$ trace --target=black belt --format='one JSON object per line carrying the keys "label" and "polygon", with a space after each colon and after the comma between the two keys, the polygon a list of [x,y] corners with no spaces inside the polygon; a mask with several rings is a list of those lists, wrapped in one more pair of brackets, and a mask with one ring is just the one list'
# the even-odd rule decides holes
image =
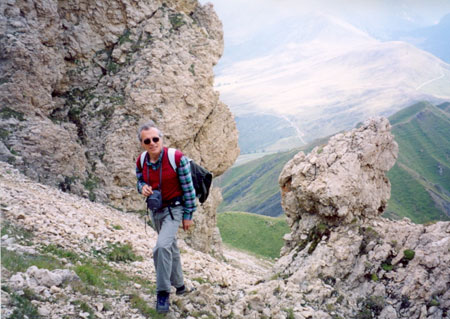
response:
{"label": "black belt", "polygon": [[183,197],[181,196],[177,196],[169,200],[166,200],[168,201],[163,200],[163,205],[162,203],[161,211],[163,208],[170,207],[175,207],[181,205],[182,205],[183,199]]}

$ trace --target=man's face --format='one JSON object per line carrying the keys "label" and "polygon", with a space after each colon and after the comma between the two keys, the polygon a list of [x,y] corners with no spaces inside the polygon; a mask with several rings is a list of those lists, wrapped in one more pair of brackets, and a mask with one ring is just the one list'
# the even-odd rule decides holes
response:
{"label": "man's face", "polygon": [[159,137],[158,130],[154,128],[150,128],[152,129],[142,131],[141,134],[141,144],[144,149],[148,152],[151,157],[155,159],[155,158],[159,157],[160,154],[162,149],[162,139]]}

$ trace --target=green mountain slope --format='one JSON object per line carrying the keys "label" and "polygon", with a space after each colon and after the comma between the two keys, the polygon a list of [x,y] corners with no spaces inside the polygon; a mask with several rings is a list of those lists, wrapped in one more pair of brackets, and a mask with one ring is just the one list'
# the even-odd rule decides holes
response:
{"label": "green mountain slope", "polygon": [[284,243],[283,238],[284,234],[289,233],[290,230],[284,218],[275,218],[240,212],[226,212],[218,214],[217,222],[222,238],[223,242],[236,248],[248,251],[264,257],[274,258],[279,257],[280,250]]}
{"label": "green mountain slope", "polygon": [[[424,102],[415,104],[400,111],[389,118],[393,127],[392,131],[399,146],[399,157],[396,164],[388,174],[392,187],[392,192],[387,211],[386,216],[392,218],[408,217],[416,223],[422,223],[434,220],[450,220],[450,103],[446,103],[436,106]],[[282,214],[278,181],[278,177],[286,162],[294,156],[300,149],[274,154],[232,168],[218,180],[218,185],[222,188],[224,200],[218,210],[222,211],[242,211],[271,216],[278,216]],[[311,150],[314,146],[326,143],[326,138],[305,147],[305,151]]]}
{"label": "green mountain slope", "polygon": [[229,169],[224,175],[217,179],[215,183],[222,188],[223,201],[219,207],[219,212],[232,211],[241,211],[254,213],[274,217],[283,214],[281,206],[281,197],[278,182],[278,178],[285,164],[297,153],[301,150],[308,152],[314,147],[324,143],[327,139],[320,139],[304,148],[295,149],[287,152],[282,152],[269,155]]}
{"label": "green mountain slope", "polygon": [[387,173],[392,185],[391,194],[387,212],[387,217],[406,216],[418,223],[422,223],[433,220],[448,220],[450,216],[450,116],[447,103],[438,106],[434,106],[428,103],[418,103],[393,115],[390,120],[393,127],[392,131],[399,146],[399,157],[395,166]]}

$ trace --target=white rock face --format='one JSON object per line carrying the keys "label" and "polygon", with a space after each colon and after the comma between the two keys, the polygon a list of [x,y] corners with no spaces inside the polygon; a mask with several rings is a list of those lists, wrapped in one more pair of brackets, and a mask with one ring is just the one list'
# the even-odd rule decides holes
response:
{"label": "white rock face", "polygon": [[355,217],[372,217],[381,214],[384,210],[390,195],[390,183],[384,174],[394,165],[398,152],[398,146],[390,132],[390,124],[386,118],[375,118],[366,122],[359,128],[346,133],[338,134],[331,138],[326,146],[317,147],[306,156],[301,152],[287,163],[279,178],[280,185],[284,191],[283,206],[288,217],[293,221],[298,214],[298,205],[305,212],[325,218],[345,220],[350,221]]}
{"label": "white rock face", "polygon": [[[14,165],[31,178],[96,201],[108,203],[126,210],[140,210],[144,208],[143,201],[135,189],[135,161],[141,149],[136,136],[138,126],[150,118],[165,132],[164,142],[166,146],[176,147],[218,176],[231,166],[238,155],[237,132],[234,119],[227,106],[219,100],[219,94],[213,90],[213,68],[223,52],[222,26],[210,4],[202,6],[194,0],[174,1],[147,0],[143,1],[113,0],[59,2],[55,0],[25,1],[3,1],[0,5],[0,28],[3,34],[0,91],[0,127],[2,138],[0,142],[0,159]],[[213,216],[215,212],[204,209],[198,214]],[[215,209],[220,202],[213,202],[210,206]]]}

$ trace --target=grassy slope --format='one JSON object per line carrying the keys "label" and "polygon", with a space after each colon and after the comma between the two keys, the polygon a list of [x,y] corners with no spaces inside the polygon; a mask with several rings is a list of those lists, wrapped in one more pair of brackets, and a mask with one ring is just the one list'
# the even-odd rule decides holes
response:
{"label": "grassy slope", "polygon": [[388,206],[387,216],[406,216],[419,224],[433,220],[449,220],[449,216],[444,213],[445,208],[439,206],[439,202],[450,204],[450,117],[444,108],[440,108],[427,103],[419,103],[397,113],[390,118],[393,133],[399,145],[399,157],[395,166],[388,174],[392,187],[391,199]]}
{"label": "grassy slope", "polygon": [[[428,103],[418,103],[402,110],[390,117],[390,121],[393,126],[393,133],[399,145],[399,157],[395,166],[388,174],[392,187],[392,193],[386,216],[394,218],[405,216],[417,223],[422,223],[433,220],[448,220],[449,216],[443,212],[450,209],[450,103],[445,103],[436,107]],[[278,182],[278,177],[285,163],[296,154],[297,150],[270,155],[231,169],[220,179],[218,185],[222,187],[224,200],[219,211],[245,211],[263,215],[276,216],[282,214]],[[324,139],[308,147],[308,149],[327,141]]]}
{"label": "grassy slope", "polygon": [[221,211],[244,211],[256,213],[261,215],[274,216],[280,215],[282,211],[280,202],[281,198],[279,190],[278,177],[286,162],[296,154],[297,150],[291,152],[275,154],[264,157],[263,161],[256,160],[231,169],[223,179],[221,185],[224,199],[219,209]]}
{"label": "grassy slope", "polygon": [[[278,181],[278,178],[284,166],[300,149],[295,149],[288,152],[283,152],[272,154],[233,168],[229,170],[217,181],[217,185],[222,188],[223,201],[219,208],[219,212],[232,211],[242,211],[274,217],[283,214],[280,202],[281,198]],[[301,149],[308,152],[317,145],[325,143],[327,139],[320,139]]]}
{"label": "grassy slope", "polygon": [[272,258],[279,257],[280,250],[284,243],[282,238],[284,234],[290,232],[289,228],[284,218],[276,218],[240,212],[226,212],[218,214],[217,224],[220,230],[223,242],[239,249],[246,250],[261,256]]}

